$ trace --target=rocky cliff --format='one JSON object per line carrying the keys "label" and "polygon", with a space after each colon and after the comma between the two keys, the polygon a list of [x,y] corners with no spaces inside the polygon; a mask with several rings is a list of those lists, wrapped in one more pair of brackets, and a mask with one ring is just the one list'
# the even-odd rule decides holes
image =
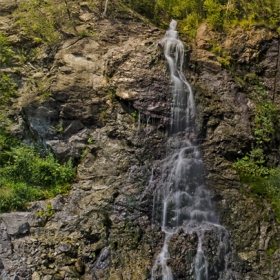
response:
{"label": "rocky cliff", "polygon": [[[69,195],[61,195],[49,200],[30,203],[26,212],[2,214],[0,228],[0,268],[2,279],[124,279],[150,279],[154,259],[161,249],[164,237],[159,226],[151,227],[154,185],[160,177],[161,162],[166,152],[166,143],[170,119],[171,93],[169,75],[161,48],[158,43],[165,33],[132,12],[116,12],[114,16],[101,17],[83,5],[79,12],[80,26],[92,27],[96,36],[67,38],[49,46],[44,46],[35,59],[17,69],[10,69],[19,85],[21,93],[9,113],[18,121],[13,130],[25,140],[34,139],[42,145],[51,148],[57,158],[64,161],[71,157],[77,165],[77,177]],[[198,114],[197,131],[205,164],[207,185],[210,190],[221,225],[227,228],[230,234],[233,257],[231,264],[237,279],[279,279],[280,242],[279,227],[272,208],[265,199],[250,195],[250,187],[241,183],[238,175],[232,167],[233,162],[250,150],[253,135],[252,128],[253,111],[255,104],[251,92],[254,83],[249,78],[256,78],[265,85],[270,99],[278,106],[280,91],[280,42],[278,34],[262,26],[253,26],[246,30],[236,28],[226,34],[217,34],[204,24],[198,29],[196,40],[186,43],[185,73],[194,90]],[[197,237],[178,232],[170,241],[170,265],[178,279],[192,279],[193,259],[197,245]],[[2,1],[5,8],[1,13],[2,20],[1,30],[7,32],[11,43],[17,46],[24,43],[20,34],[15,34],[10,24],[16,3]],[[214,261],[220,253],[210,248],[220,241],[210,236],[205,249],[207,256]],[[222,59],[222,54],[211,51],[216,43],[231,58],[230,67]],[[272,150],[271,161],[278,164],[278,153]],[[219,268],[217,262],[211,261],[214,270]],[[245,84],[235,77],[243,77]]]}

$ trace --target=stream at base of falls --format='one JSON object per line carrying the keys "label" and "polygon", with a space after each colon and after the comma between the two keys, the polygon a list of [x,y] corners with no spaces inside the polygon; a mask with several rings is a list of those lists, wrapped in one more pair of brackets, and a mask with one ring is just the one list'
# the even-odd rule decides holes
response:
{"label": "stream at base of falls", "polygon": [[[195,117],[196,111],[193,92],[183,73],[184,47],[182,42],[178,39],[178,35],[176,30],[177,22],[172,20],[168,31],[159,44],[163,46],[165,57],[167,61],[171,80],[173,99],[171,109],[172,121],[167,146],[167,156],[162,162],[161,177],[154,190],[153,223],[159,223],[165,236],[161,251],[157,256],[153,265],[151,279],[173,280],[178,279],[208,280],[213,279],[238,279],[230,268],[231,252],[229,234],[225,228],[219,225],[217,217],[213,210],[210,194],[205,185],[204,172],[204,166],[201,154],[196,144]],[[171,239],[179,235],[179,231],[196,237],[196,252],[190,267],[188,277],[182,275],[178,277],[169,264],[170,260],[169,244]],[[211,248],[213,259],[209,254],[207,247],[211,243],[216,244],[216,248]],[[212,236],[216,240],[212,242],[208,236]]]}

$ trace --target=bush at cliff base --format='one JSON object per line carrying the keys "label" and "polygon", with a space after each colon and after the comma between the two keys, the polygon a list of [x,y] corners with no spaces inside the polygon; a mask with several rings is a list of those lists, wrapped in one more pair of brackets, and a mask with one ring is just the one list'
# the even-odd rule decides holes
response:
{"label": "bush at cliff base", "polygon": [[[76,172],[73,166],[71,160],[62,164],[57,161],[53,155],[53,154],[48,151],[33,147],[26,144],[19,143],[6,135],[6,141],[3,141],[3,133],[2,135],[0,145],[0,172],[1,176],[0,181],[0,212],[4,212],[14,210],[22,210],[26,208],[26,204],[31,201],[49,198],[61,193],[66,193],[70,187],[70,182],[74,179]],[[14,144],[11,148],[7,145]]]}

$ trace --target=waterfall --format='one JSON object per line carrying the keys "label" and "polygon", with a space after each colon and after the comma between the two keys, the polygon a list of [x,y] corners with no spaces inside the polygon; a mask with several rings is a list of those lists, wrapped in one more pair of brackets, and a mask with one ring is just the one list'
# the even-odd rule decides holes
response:
{"label": "waterfall", "polygon": [[108,1],[109,0],[106,0],[105,4],[104,13],[103,11],[103,16],[105,16],[107,11]]}
{"label": "waterfall", "polygon": [[[153,203],[153,213],[157,210],[162,214],[156,219],[165,235],[161,252],[157,256],[152,269],[151,279],[173,280],[177,278],[173,275],[172,269],[168,265],[168,261],[170,257],[168,249],[170,240],[181,229],[188,234],[197,234],[198,240],[195,259],[193,261],[193,277],[186,279],[207,280],[211,275],[212,279],[235,279],[228,276],[227,267],[227,261],[230,250],[228,232],[223,227],[218,224],[218,220],[213,210],[209,191],[204,185],[204,166],[200,151],[196,145],[195,120],[195,105],[193,92],[183,73],[184,53],[184,47],[182,42],[178,39],[178,35],[176,29],[177,22],[172,20],[164,38],[159,42],[164,48],[164,53],[168,64],[171,80],[173,98],[172,101],[172,118],[170,131],[170,135],[167,142],[167,156],[162,162],[162,168],[161,177],[155,188]],[[209,266],[209,260],[206,255],[205,248],[207,241],[205,234],[212,231],[217,238],[218,245],[216,249],[218,255],[216,268],[210,271]],[[155,219],[153,214],[153,223],[156,223]]]}

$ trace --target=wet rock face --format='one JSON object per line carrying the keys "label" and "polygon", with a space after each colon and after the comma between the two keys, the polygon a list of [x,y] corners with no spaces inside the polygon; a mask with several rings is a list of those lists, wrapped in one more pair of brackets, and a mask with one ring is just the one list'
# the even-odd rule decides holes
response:
{"label": "wet rock face", "polygon": [[191,234],[187,234],[179,230],[179,232],[172,237],[169,242],[169,246],[170,260],[168,261],[168,265],[172,270],[175,279],[194,279],[194,262],[197,250],[198,242],[198,237],[196,232]]}
{"label": "wet rock face", "polygon": [[[0,226],[0,272],[3,279],[93,279],[116,279],[129,280],[149,279],[156,255],[160,252],[164,238],[159,226],[151,227],[154,187],[161,175],[161,162],[166,152],[166,130],[170,116],[171,99],[169,77],[163,55],[157,44],[164,32],[128,17],[111,20],[103,19],[94,22],[98,38],[78,38],[65,40],[53,50],[45,49],[36,65],[28,70],[34,81],[32,93],[28,88],[28,82],[22,84],[22,95],[17,102],[29,130],[39,143],[52,149],[59,159],[64,160],[73,157],[77,166],[77,181],[73,183],[71,194],[64,196],[58,196],[50,200],[32,203],[27,214],[6,214],[2,216]],[[218,36],[204,24],[198,31],[197,38],[186,63],[186,74],[195,91],[197,107],[197,130],[207,172],[207,183],[212,192],[220,222],[230,231],[230,271],[236,272],[231,279],[278,279],[279,248],[279,228],[276,224],[272,210],[261,200],[246,197],[240,190],[240,184],[237,174],[232,168],[232,162],[250,149],[252,136],[250,106],[254,106],[247,91],[235,79],[231,71],[223,67],[216,55],[211,52],[211,42]],[[237,60],[236,72],[246,74],[248,66],[253,71],[259,64],[261,80],[269,86],[269,93],[278,102],[280,74],[279,67],[279,42],[274,33],[255,28],[249,31],[238,30],[221,41],[224,50]],[[179,231],[171,238],[169,246],[170,259],[168,263],[177,279],[192,279],[194,271],[194,260],[198,244],[198,233],[189,234]],[[203,247],[209,260],[209,279],[227,279],[228,275],[218,276],[218,271],[227,264],[220,257],[219,235],[216,228],[206,231]],[[79,16],[94,21],[94,15],[86,13]]]}

